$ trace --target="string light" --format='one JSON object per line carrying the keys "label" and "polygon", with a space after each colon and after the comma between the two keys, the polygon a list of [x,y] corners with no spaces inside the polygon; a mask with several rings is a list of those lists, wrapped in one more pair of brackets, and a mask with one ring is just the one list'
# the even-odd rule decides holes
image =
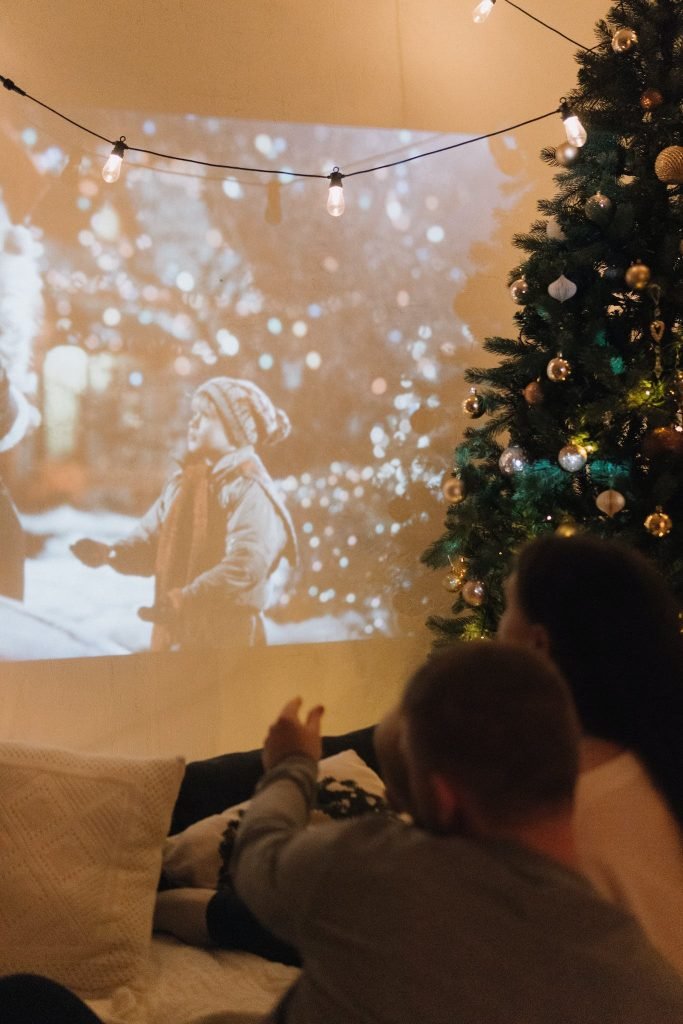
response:
{"label": "string light", "polygon": [[562,97],[560,100],[560,106],[559,111],[564,123],[567,139],[570,144],[578,148],[582,147],[587,142],[587,133],[577,115],[573,113],[566,98]]}
{"label": "string light", "polygon": [[495,5],[496,0],[481,0],[474,9],[472,16],[475,24],[481,24],[485,22],[489,16]]}
{"label": "string light", "polygon": [[198,166],[240,172],[284,176],[295,178],[312,178],[329,180],[328,209],[333,216],[340,216],[344,209],[344,200],[342,179],[384,170],[453,150],[481,141],[509,134],[519,129],[556,115],[561,107],[548,112],[502,128],[427,151],[416,153],[411,156],[379,164],[375,164],[342,174],[336,165],[330,174],[304,172],[287,169],[275,171],[271,168],[236,165],[187,157],[129,145],[122,135],[118,141],[112,141],[105,136],[78,122],[23,90],[10,79],[0,75],[0,82],[5,89],[15,92],[42,107],[73,126],[113,147],[103,171],[105,180],[114,182],[118,178],[124,153],[137,153]]}
{"label": "string light", "polygon": [[338,217],[344,213],[345,207],[345,203],[342,180],[343,176],[339,169],[336,165],[329,176],[330,180],[327,203],[327,211],[331,216]]}
{"label": "string light", "polygon": [[110,183],[115,183],[119,178],[123,157],[126,149],[125,136],[121,136],[114,144],[112,152],[104,164],[102,171],[102,176],[105,182]]}

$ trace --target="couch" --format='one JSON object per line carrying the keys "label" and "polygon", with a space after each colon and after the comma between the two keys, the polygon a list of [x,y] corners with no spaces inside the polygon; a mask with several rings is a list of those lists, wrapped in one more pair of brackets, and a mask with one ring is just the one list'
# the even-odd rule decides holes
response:
{"label": "couch", "polygon": [[[234,809],[248,800],[262,772],[259,750],[231,753],[185,765],[181,758],[135,758],[79,753],[0,742],[0,857],[4,866],[0,888],[0,975],[25,970],[55,978],[84,998],[106,1024],[256,1024],[297,976],[298,968],[240,949],[200,948],[187,945],[168,935],[151,933],[154,905],[168,850],[194,851],[193,835],[207,836],[234,818]],[[357,786],[381,792],[370,728],[323,739],[323,760],[347,782],[358,772],[363,779]]]}

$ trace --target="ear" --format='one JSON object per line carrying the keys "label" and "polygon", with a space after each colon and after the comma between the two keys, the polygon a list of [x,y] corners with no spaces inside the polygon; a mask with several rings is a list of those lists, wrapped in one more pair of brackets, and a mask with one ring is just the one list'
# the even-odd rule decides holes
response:
{"label": "ear", "polygon": [[550,656],[551,647],[550,636],[546,627],[539,623],[534,623],[530,625],[530,634],[529,632],[530,645],[533,649],[544,655]]}
{"label": "ear", "polygon": [[462,824],[462,814],[464,806],[463,797],[457,786],[442,774],[434,772],[429,775],[429,786],[432,798],[434,823],[440,832],[450,834],[461,830]]}

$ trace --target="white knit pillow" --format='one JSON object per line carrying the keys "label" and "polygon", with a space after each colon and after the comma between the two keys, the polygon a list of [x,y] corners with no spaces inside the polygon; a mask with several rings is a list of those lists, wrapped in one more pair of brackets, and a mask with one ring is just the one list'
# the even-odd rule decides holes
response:
{"label": "white knit pillow", "polygon": [[161,851],[185,766],[181,758],[135,758],[79,753],[0,742],[0,973],[31,972],[47,975],[86,998],[104,998],[118,986],[131,982],[144,964],[151,938],[153,910],[161,862]]}

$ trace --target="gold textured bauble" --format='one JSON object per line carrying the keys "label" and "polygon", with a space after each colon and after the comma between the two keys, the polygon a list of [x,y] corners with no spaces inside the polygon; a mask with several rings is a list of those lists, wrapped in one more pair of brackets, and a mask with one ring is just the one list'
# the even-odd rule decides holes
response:
{"label": "gold textured bauble", "polygon": [[556,147],[555,152],[555,158],[559,164],[565,167],[571,166],[576,160],[579,155],[580,149],[569,142],[565,141]]}
{"label": "gold textured bauble", "polygon": [[661,92],[655,88],[647,88],[640,97],[640,105],[643,110],[648,111],[655,109],[663,103],[664,98]]}
{"label": "gold textured bauble", "polygon": [[639,261],[635,261],[627,270],[624,276],[627,285],[632,289],[640,291],[646,288],[650,281],[651,274],[650,269],[647,265]]}
{"label": "gold textured bauble", "polygon": [[543,389],[539,380],[535,380],[527,384],[523,391],[523,395],[525,400],[529,405],[533,405],[542,403],[544,399]]}
{"label": "gold textured bauble", "polygon": [[578,527],[575,521],[569,517],[560,522],[555,530],[555,534],[560,537],[573,537],[578,531]]}
{"label": "gold textured bauble", "polygon": [[513,282],[509,289],[510,296],[516,303],[523,304],[526,300],[529,293],[529,287],[527,281],[522,276]]}
{"label": "gold textured bauble", "polygon": [[559,354],[549,362],[546,369],[547,375],[549,379],[555,382],[565,382],[571,374],[571,365]]}
{"label": "gold textured bauble", "polygon": [[624,496],[618,491],[614,489],[606,489],[596,496],[596,505],[598,509],[610,518],[622,511],[626,503]]}
{"label": "gold textured bauble", "polygon": [[657,178],[663,182],[670,184],[683,184],[683,146],[670,146],[662,150],[656,158],[654,167]]}
{"label": "gold textured bauble", "polygon": [[477,393],[475,388],[471,388],[469,395],[464,399],[462,407],[464,413],[473,419],[479,418],[484,413],[484,407],[482,399]]}
{"label": "gold textured bauble", "polygon": [[474,607],[478,607],[483,603],[485,596],[485,588],[483,583],[478,580],[469,580],[464,585],[462,589],[462,596],[466,603]]}
{"label": "gold textured bauble", "polygon": [[652,536],[661,538],[669,534],[673,526],[671,518],[658,506],[655,512],[648,515],[644,521],[645,528]]}
{"label": "gold textured bauble", "polygon": [[465,490],[462,480],[458,477],[450,477],[442,484],[442,492],[446,500],[451,504],[457,504],[464,500],[465,496]]}
{"label": "gold textured bauble", "polygon": [[451,571],[446,576],[443,581],[444,588],[449,592],[454,593],[458,593],[462,587],[462,580],[459,575]]}
{"label": "gold textured bauble", "polygon": [[615,32],[612,38],[611,45],[615,53],[624,53],[629,51],[637,45],[638,39],[637,34],[632,28],[624,28]]}

